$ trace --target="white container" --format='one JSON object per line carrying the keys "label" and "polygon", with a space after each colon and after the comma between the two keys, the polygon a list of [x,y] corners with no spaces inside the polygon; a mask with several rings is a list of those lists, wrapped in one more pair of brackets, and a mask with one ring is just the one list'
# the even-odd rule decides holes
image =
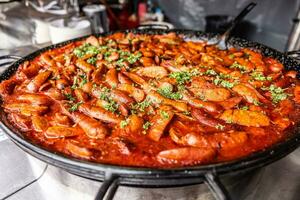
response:
{"label": "white container", "polygon": [[68,22],[68,26],[65,27],[63,24],[63,19],[59,19],[51,22],[50,21],[49,29],[51,41],[54,44],[59,43],[64,41],[91,34],[91,26],[89,21],[87,20],[72,21]]}
{"label": "white container", "polygon": [[38,19],[34,19],[35,27],[34,40],[36,44],[40,44],[49,42],[51,41],[49,33],[49,26],[47,21],[45,21]]}

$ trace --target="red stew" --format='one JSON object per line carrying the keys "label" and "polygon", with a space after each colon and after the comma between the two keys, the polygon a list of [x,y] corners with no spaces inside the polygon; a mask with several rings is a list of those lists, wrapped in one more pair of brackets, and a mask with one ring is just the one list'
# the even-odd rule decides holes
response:
{"label": "red stew", "polygon": [[174,167],[207,164],[237,159],[266,148],[287,137],[287,132],[299,122],[300,87],[295,71],[285,71],[283,66],[278,60],[263,56],[258,52],[246,48],[239,49],[219,50],[216,46],[210,45],[203,41],[188,41],[175,34],[156,35],[128,34],[117,33],[109,36],[96,38],[92,36],[82,41],[71,43],[63,47],[47,51],[32,60],[22,63],[14,75],[0,84],[0,93],[3,101],[2,106],[10,121],[26,138],[51,151],[94,162],[105,163],[127,166],[150,167]]}

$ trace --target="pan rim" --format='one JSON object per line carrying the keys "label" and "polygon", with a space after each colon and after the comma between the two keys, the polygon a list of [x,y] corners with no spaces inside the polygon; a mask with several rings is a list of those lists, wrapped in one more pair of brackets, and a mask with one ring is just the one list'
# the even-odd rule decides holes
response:
{"label": "pan rim", "polygon": [[[41,156],[34,156],[46,162],[65,169],[78,167],[82,170],[88,171],[103,172],[108,170],[112,173],[115,173],[127,175],[162,175],[171,176],[184,174],[188,176],[192,176],[204,174],[210,172],[216,172],[219,174],[234,172],[248,168],[255,168],[260,167],[283,157],[297,148],[300,144],[300,134],[297,129],[297,133],[293,133],[293,136],[285,139],[267,148],[267,149],[255,152],[245,157],[230,161],[222,162],[213,164],[189,166],[172,168],[133,167],[99,163],[82,160],[61,154],[57,154],[37,145],[22,137],[7,125],[3,120],[4,114],[1,110],[1,121],[0,125],[2,129],[18,146],[21,145],[23,150],[30,154],[37,154]],[[113,31],[101,34],[93,35],[98,37],[108,35],[119,32],[123,33],[134,32],[132,33],[151,34],[163,34],[173,32],[187,36],[189,34],[198,39],[212,38],[218,35],[210,33],[205,33],[201,31],[197,31],[181,29],[164,30],[156,29],[143,29],[145,30],[129,29],[131,30]],[[9,66],[0,76],[0,82],[10,77],[16,70],[20,64],[37,56],[46,51],[64,46],[72,42],[79,41],[90,36],[88,35],[45,47],[23,57]],[[235,42],[247,43],[254,47],[264,48],[269,51],[279,56],[285,57],[286,55],[274,49],[258,43],[239,38],[231,38],[228,43]],[[296,63],[292,58],[288,58],[291,62]],[[50,161],[55,161],[55,163],[51,163]]]}

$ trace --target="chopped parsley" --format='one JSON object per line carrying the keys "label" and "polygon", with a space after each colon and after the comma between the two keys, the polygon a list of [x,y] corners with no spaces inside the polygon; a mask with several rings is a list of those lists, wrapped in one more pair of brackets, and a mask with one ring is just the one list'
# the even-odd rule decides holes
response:
{"label": "chopped parsley", "polygon": [[71,87],[72,89],[76,89],[77,88],[78,80],[77,76],[75,76],[73,80],[73,85]]}
{"label": "chopped parsley", "polygon": [[58,75],[51,78],[53,80],[59,80],[61,78],[59,74]]}
{"label": "chopped parsley", "polygon": [[123,119],[120,123],[120,126],[122,129],[126,127],[129,123],[128,119],[124,120]]}
{"label": "chopped parsley", "polygon": [[256,100],[253,100],[253,104],[257,106],[260,106],[262,103]]}
{"label": "chopped parsley", "polygon": [[200,100],[205,101],[207,101],[206,96],[203,94],[199,94],[198,96]]}
{"label": "chopped parsley", "polygon": [[87,79],[87,78],[86,74],[83,74],[79,75],[79,76],[81,80],[80,84],[79,85],[79,81],[77,76],[74,77],[73,84],[71,87],[71,89],[77,89],[79,86],[80,88],[88,82]]}
{"label": "chopped parsley", "polygon": [[149,128],[152,124],[152,123],[148,121],[143,124],[143,128],[144,130],[148,130]]}
{"label": "chopped parsley", "polygon": [[120,50],[114,49],[109,49],[109,51],[107,51],[104,53],[104,57],[108,62],[112,62],[110,58],[110,56],[113,52],[117,52],[119,55],[119,59],[114,63],[120,67],[124,66],[124,62],[127,61],[131,64],[133,64],[139,60],[142,56],[142,54],[141,52],[137,52],[136,54],[131,53],[127,51]]}
{"label": "chopped parsley", "polygon": [[142,57],[142,53],[140,52],[136,53],[138,54],[131,54],[127,57],[127,61],[131,64],[133,64],[134,63]]}
{"label": "chopped parsley", "polygon": [[104,52],[104,55],[103,53],[105,60],[108,60],[106,61],[111,62],[110,58],[109,57],[112,53],[113,52],[116,50],[111,50],[109,51]]}
{"label": "chopped parsley", "polygon": [[289,95],[284,92],[285,89],[280,88],[282,87],[277,87],[273,84],[268,87],[270,88],[260,88],[263,90],[269,90],[271,94],[272,102],[276,104],[277,103],[278,103],[283,100],[287,99],[288,96]]}
{"label": "chopped parsley", "polygon": [[243,72],[248,70],[247,69],[245,66],[241,65],[236,62],[235,62],[228,68],[234,68],[238,69]]}
{"label": "chopped parsley", "polygon": [[95,57],[91,57],[87,59],[87,63],[94,65],[96,64],[97,60],[97,58]]}
{"label": "chopped parsley", "polygon": [[215,85],[219,85],[226,88],[230,88],[234,87],[237,83],[236,81],[232,82],[228,81],[229,80],[224,80],[221,76],[217,76],[213,81],[213,82]]}
{"label": "chopped parsley", "polygon": [[79,106],[83,103],[81,100],[80,102],[73,104],[69,109],[69,111],[73,112],[77,110],[78,110]]}
{"label": "chopped parsley", "polygon": [[178,100],[183,98],[183,95],[179,92],[172,92],[172,88],[171,87],[165,86],[166,87],[162,87],[157,90],[158,93],[167,98],[171,99]]}
{"label": "chopped parsley", "polygon": [[259,81],[272,81],[272,77],[268,76],[263,76],[265,75],[261,72],[255,71],[250,74],[253,79]]}
{"label": "chopped parsley", "polygon": [[110,88],[109,90],[107,87],[103,87],[101,90],[101,92],[99,98],[102,100],[108,101],[109,99]]}
{"label": "chopped parsley", "polygon": [[79,75],[79,76],[82,80],[79,87],[81,87],[87,83],[88,81],[87,82],[87,78],[86,74],[81,74],[83,75]]}
{"label": "chopped parsley", "polygon": [[208,69],[205,73],[206,75],[210,75],[214,76],[218,74],[217,73],[216,71],[212,69]]}
{"label": "chopped parsley", "polygon": [[75,98],[71,95],[73,94],[67,93],[65,94],[64,94],[66,98],[70,101],[75,101]]}
{"label": "chopped parsley", "polygon": [[[130,52],[128,51],[119,50],[120,57],[130,56]],[[139,51],[138,53],[140,53]]]}
{"label": "chopped parsley", "polygon": [[111,112],[116,112],[118,108],[118,104],[114,101],[110,99],[109,100],[105,106],[104,104],[104,109],[105,109]]}
{"label": "chopped parsley", "polygon": [[220,124],[218,124],[214,127],[219,130],[224,130],[225,126]]}
{"label": "chopped parsley", "polygon": [[102,87],[101,90],[99,97],[102,100],[106,101],[108,103],[104,105],[103,108],[111,112],[115,112],[117,111],[119,106],[110,96],[110,94],[111,90],[106,87]]}
{"label": "chopped parsley", "polygon": [[248,106],[244,106],[239,109],[241,110],[248,110],[250,108]]}
{"label": "chopped parsley", "polygon": [[190,111],[184,111],[183,114],[189,116],[191,114]]}
{"label": "chopped parsley", "polygon": [[84,44],[74,49],[73,53],[79,58],[81,58],[86,55],[96,55],[101,52],[100,51],[99,48],[88,43]]}
{"label": "chopped parsley", "polygon": [[136,113],[137,111],[144,112],[146,108],[150,106],[152,103],[153,102],[149,99],[147,98],[143,101],[132,105],[131,108],[132,113]]}
{"label": "chopped parsley", "polygon": [[170,116],[169,115],[166,111],[162,110],[161,109],[160,114],[163,119],[169,119]]}
{"label": "chopped parsley", "polygon": [[235,57],[235,55],[234,54],[230,54],[228,57],[231,59],[234,59]]}
{"label": "chopped parsley", "polygon": [[195,70],[189,71],[173,72],[169,74],[169,77],[172,78],[176,79],[177,84],[182,85],[190,81],[193,76],[199,75],[199,71],[197,69],[193,69]]}
{"label": "chopped parsley", "polygon": [[123,62],[126,60],[124,58],[120,58],[120,59],[116,61],[116,64],[119,66],[123,66],[125,64]]}

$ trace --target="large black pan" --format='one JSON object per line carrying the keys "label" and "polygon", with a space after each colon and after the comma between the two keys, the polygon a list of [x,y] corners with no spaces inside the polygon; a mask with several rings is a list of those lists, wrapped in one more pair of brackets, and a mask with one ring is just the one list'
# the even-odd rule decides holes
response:
{"label": "large black pan", "polygon": [[[80,160],[51,152],[27,140],[9,123],[3,110],[0,110],[1,120],[0,124],[2,128],[11,140],[23,150],[37,158],[50,164],[61,168],[69,172],[83,177],[101,181],[104,181],[96,198],[102,200],[108,190],[107,198],[111,199],[119,184],[123,185],[149,187],[168,187],[192,184],[204,182],[208,185],[216,199],[230,199],[225,189],[218,180],[218,176],[237,174],[267,165],[285,156],[297,148],[300,144],[300,126],[297,126],[289,138],[263,151],[257,152],[247,157],[229,162],[214,164],[180,168],[168,169],[159,169],[128,167],[94,163]],[[281,61],[287,69],[300,70],[296,60],[284,54],[273,49],[257,43],[235,38],[231,38],[228,42],[229,45],[236,47],[245,47],[260,51],[263,55],[275,58]],[[128,30],[120,32],[128,32],[150,34],[164,34],[170,32],[181,34],[187,39],[198,40],[208,40],[215,39],[216,35],[193,31],[183,30],[167,30],[146,29],[142,30]],[[0,75],[0,82],[12,76],[15,72],[20,64],[26,61],[34,58],[43,52],[65,45],[71,42],[83,39],[84,38],[80,38],[50,46],[39,50],[18,60],[9,66],[5,72]],[[101,35],[108,35],[114,32],[110,32]]]}

